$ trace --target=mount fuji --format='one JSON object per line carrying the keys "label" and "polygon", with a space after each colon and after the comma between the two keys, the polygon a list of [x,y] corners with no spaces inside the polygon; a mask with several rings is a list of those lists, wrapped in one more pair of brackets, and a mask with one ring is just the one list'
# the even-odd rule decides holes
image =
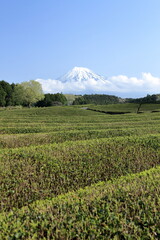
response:
{"label": "mount fuji", "polygon": [[72,83],[74,82],[81,83],[85,81],[91,81],[89,80],[98,81],[103,81],[101,82],[107,81],[101,76],[96,74],[89,69],[88,68],[80,67],[74,67],[73,69],[66,74],[61,77],[56,80],[58,80],[64,83],[68,82]]}
{"label": "mount fuji", "polygon": [[104,77],[97,74],[90,70],[90,69],[82,67],[74,67],[73,69],[61,77],[54,80],[55,79],[50,79],[46,80],[42,79],[36,79],[37,81],[41,83],[43,91],[46,93],[53,93],[60,92],[72,94],[83,94],[102,93],[106,93],[107,91],[111,91],[112,87],[113,87],[111,82],[105,79]]}

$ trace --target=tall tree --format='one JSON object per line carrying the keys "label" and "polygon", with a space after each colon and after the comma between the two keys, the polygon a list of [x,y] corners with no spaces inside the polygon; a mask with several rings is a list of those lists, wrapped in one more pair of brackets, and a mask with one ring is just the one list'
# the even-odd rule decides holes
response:
{"label": "tall tree", "polygon": [[13,95],[12,99],[13,97],[13,105],[23,105],[24,100],[24,96],[25,92],[24,94],[24,89],[20,84],[16,84],[14,87],[13,93],[12,97]]}
{"label": "tall tree", "polygon": [[6,105],[6,99],[5,101],[6,95],[6,93],[0,84],[0,106],[3,107]]}
{"label": "tall tree", "polygon": [[35,104],[37,102],[45,98],[44,97],[44,96],[41,84],[38,82],[34,80],[31,80],[27,82],[22,82],[19,86],[17,90],[18,92],[19,90],[19,95],[21,91],[22,97],[22,101],[24,106],[31,106]]}
{"label": "tall tree", "polygon": [[[1,92],[2,96],[1,99],[2,101],[1,105],[6,106],[12,105],[12,92],[13,94],[12,86],[7,82],[3,80],[1,81],[0,82]],[[2,98],[3,98],[5,99],[2,100]],[[4,93],[2,92],[4,91]],[[2,90],[3,88],[3,91]]]}

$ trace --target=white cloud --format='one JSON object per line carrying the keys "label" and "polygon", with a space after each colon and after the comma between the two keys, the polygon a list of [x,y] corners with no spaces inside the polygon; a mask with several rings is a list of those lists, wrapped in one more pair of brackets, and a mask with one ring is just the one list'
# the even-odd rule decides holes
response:
{"label": "white cloud", "polygon": [[49,80],[40,79],[36,79],[36,81],[40,82],[42,85],[43,91],[46,93],[58,93],[56,92],[69,93],[77,94],[94,93],[115,94],[115,93],[120,96],[127,94],[130,94],[132,98],[133,96],[139,94],[140,96],[142,95],[158,93],[160,93],[160,78],[155,77],[150,73],[142,73],[142,74],[141,78],[132,77],[128,77],[124,75],[113,76],[105,80],[100,79],[96,80],[92,78],[84,81],[72,81],[62,82],[59,80],[47,79]]}
{"label": "white cloud", "polygon": [[62,92],[66,89],[63,88],[65,87],[63,83],[61,81],[57,80],[50,79],[46,80],[42,79],[36,79],[36,81],[38,81],[42,86],[43,91],[46,93],[53,93]]}

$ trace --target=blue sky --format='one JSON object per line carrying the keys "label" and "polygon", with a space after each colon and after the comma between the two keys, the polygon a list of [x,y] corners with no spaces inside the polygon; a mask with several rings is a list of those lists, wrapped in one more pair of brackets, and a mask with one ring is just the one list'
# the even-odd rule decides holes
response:
{"label": "blue sky", "polygon": [[54,0],[0,0],[0,78],[10,83],[14,82],[17,83],[39,78],[44,79],[56,79],[64,74],[75,66],[86,67],[93,70],[95,72],[108,78],[121,75],[129,77],[128,79],[135,77],[138,79],[142,79],[142,73],[149,73],[159,81],[160,75],[160,0]]}

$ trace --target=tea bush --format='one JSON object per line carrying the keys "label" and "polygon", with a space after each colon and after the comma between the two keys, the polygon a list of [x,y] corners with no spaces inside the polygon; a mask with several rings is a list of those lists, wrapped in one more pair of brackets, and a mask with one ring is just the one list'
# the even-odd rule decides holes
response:
{"label": "tea bush", "polygon": [[160,236],[160,190],[159,186],[160,178],[160,167],[136,174],[133,174],[107,182],[99,182],[99,183],[78,191],[59,196],[50,200],[38,201],[30,205],[19,210],[15,209],[8,213],[4,213],[0,215],[0,225],[1,239],[5,240],[22,239],[32,239],[36,240],[41,239],[55,239],[57,240],[68,239],[129,239],[134,240],[149,239],[159,240]]}

